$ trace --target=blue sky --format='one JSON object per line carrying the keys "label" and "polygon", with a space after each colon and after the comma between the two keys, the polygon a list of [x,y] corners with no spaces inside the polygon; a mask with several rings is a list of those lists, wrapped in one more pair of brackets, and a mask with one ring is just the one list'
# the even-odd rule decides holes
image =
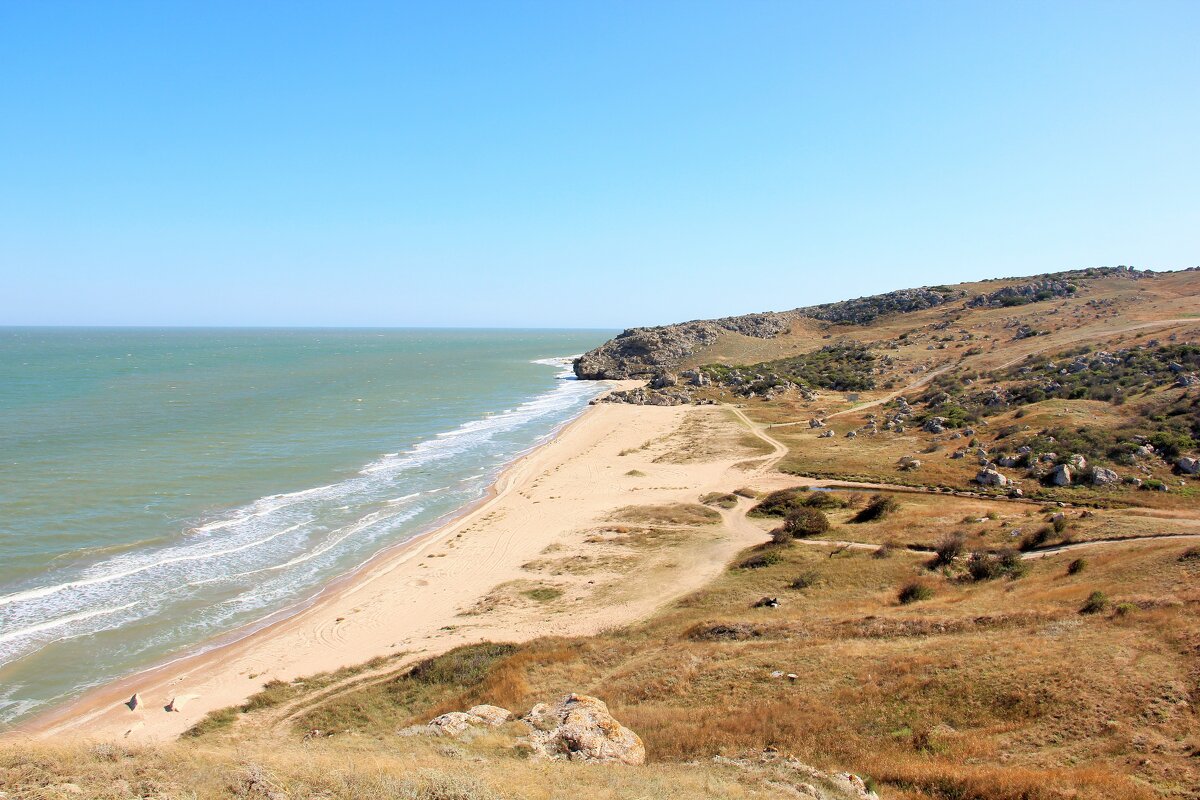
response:
{"label": "blue sky", "polygon": [[1108,264],[1167,269],[1200,265],[1200,3],[806,2],[284,3],[242,2],[0,2],[0,324],[427,325],[619,327],[799,306],[910,286]]}

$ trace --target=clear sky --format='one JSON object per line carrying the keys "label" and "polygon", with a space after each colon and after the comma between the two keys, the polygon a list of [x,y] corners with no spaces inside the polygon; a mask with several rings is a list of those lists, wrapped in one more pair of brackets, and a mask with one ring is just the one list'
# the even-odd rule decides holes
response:
{"label": "clear sky", "polygon": [[1200,2],[657,2],[557,0],[553,2],[19,2],[0,2],[0,324],[431,325],[616,327],[793,307],[911,286],[1100,265],[1176,268],[1200,264]]}

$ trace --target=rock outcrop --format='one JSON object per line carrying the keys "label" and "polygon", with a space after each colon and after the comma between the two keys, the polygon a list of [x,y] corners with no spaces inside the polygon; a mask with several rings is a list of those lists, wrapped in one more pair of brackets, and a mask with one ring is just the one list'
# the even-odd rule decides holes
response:
{"label": "rock outcrop", "polygon": [[652,379],[657,373],[676,370],[685,358],[714,343],[722,332],[731,332],[762,339],[772,338],[790,329],[794,315],[779,313],[760,313],[712,320],[701,320],[656,327],[628,329],[616,337],[576,359],[573,368],[577,378],[589,380],[618,379]]}
{"label": "rock outcrop", "polygon": [[551,706],[540,702],[522,719],[533,729],[525,741],[531,748],[535,757],[596,763],[618,763],[637,765],[645,762],[645,747],[639,736],[613,718],[604,702],[588,695],[570,694]]}
{"label": "rock outcrop", "polygon": [[512,713],[505,709],[490,705],[477,705],[464,712],[450,712],[437,716],[425,725],[414,726],[400,732],[404,735],[430,734],[456,738],[468,737],[490,728],[499,727],[513,718]]}
{"label": "rock outcrop", "polygon": [[1031,302],[1073,296],[1079,288],[1076,284],[1066,280],[1049,278],[1047,279],[1003,288],[991,293],[978,295],[967,302],[968,307],[988,306],[993,307],[1019,305]]}

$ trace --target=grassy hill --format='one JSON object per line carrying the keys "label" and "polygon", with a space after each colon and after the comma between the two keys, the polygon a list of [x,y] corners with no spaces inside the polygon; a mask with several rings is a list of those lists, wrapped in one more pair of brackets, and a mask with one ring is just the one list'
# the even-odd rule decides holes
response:
{"label": "grassy hill", "polygon": [[[0,749],[0,790],[12,796],[341,798],[842,797],[788,760],[792,757],[829,775],[851,771],[886,798],[1005,800],[1200,798],[1200,479],[1186,470],[1200,440],[1200,367],[1200,270],[1160,274],[1106,270],[938,287],[890,299],[799,309],[751,328],[731,322],[670,363],[637,362],[672,376],[668,390],[690,402],[724,402],[745,425],[755,471],[717,497],[725,517],[703,506],[629,510],[597,530],[598,543],[668,536],[682,542],[700,525],[753,526],[764,543],[741,554],[713,583],[634,626],[589,637],[471,645],[417,664],[403,655],[341,674],[270,686],[244,706],[212,715],[176,746],[11,744]],[[468,742],[407,736],[404,727],[483,702],[518,711],[569,691],[596,695],[647,744],[644,767],[530,761],[503,728]],[[978,482],[987,469],[1004,476],[1003,486]],[[829,524],[805,528],[815,513]]]}

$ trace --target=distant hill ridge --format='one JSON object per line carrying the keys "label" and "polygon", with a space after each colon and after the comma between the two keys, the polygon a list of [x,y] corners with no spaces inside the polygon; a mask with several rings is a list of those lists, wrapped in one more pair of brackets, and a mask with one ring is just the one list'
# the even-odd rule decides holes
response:
{"label": "distant hill ridge", "polygon": [[577,378],[589,380],[618,379],[649,379],[660,372],[674,370],[689,356],[714,344],[725,331],[762,339],[770,339],[789,331],[794,323],[804,318],[842,325],[870,325],[880,317],[915,312],[962,300],[970,308],[1012,306],[1073,295],[1087,280],[1117,274],[1136,276],[1142,274],[1129,266],[1080,269],[1025,278],[992,279],[1012,283],[990,293],[972,293],[960,287],[940,286],[904,289],[871,296],[777,312],[764,312],[707,320],[696,320],[663,326],[631,328],[575,360],[573,368]]}

